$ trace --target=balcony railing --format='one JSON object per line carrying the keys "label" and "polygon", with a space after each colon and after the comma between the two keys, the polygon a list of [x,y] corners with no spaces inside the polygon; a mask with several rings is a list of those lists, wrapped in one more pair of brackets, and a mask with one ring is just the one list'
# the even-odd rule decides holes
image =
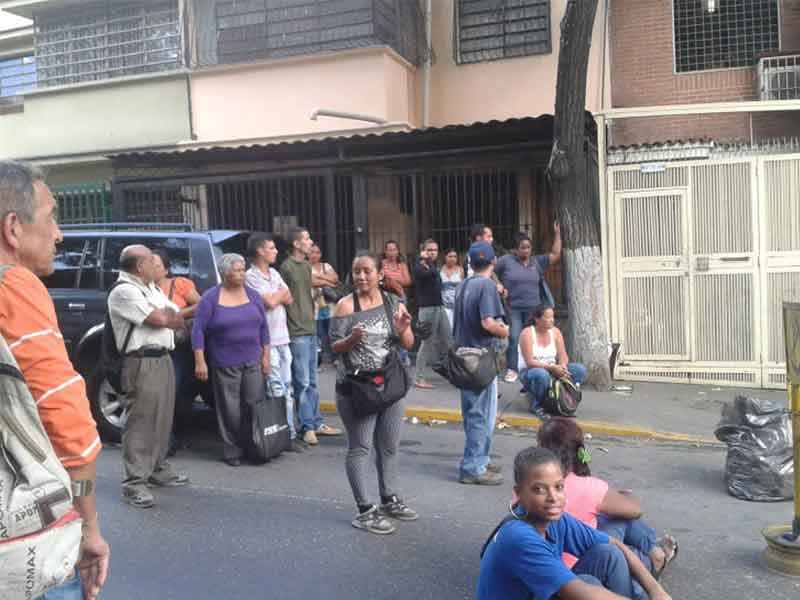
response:
{"label": "balcony railing", "polygon": [[759,60],[758,68],[759,72],[760,100],[784,100],[800,98],[800,55],[781,55],[783,56],[764,57]]}

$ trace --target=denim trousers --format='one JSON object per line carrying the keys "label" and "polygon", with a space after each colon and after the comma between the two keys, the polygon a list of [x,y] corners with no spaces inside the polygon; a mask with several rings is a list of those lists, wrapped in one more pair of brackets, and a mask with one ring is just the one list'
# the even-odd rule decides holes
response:
{"label": "denim trousers", "polygon": [[84,600],[83,588],[77,570],[76,571],[74,577],[63,584],[50,590],[38,598],[38,600]]}
{"label": "denim trousers", "polygon": [[626,544],[640,559],[652,574],[655,568],[649,555],[656,543],[656,531],[640,519],[615,519],[601,513],[597,516],[597,529]]}
{"label": "denim trousers", "polygon": [[320,358],[322,363],[333,363],[334,357],[330,345],[330,335],[329,337],[330,323],[331,320],[329,316],[328,318],[319,318],[316,322],[317,337],[320,351]]}
{"label": "denim trousers", "polygon": [[[571,571],[589,583],[600,584],[607,589],[621,596],[635,600],[644,600],[648,597],[644,591],[632,578],[627,561],[624,555],[620,549],[610,544],[597,544],[587,551],[575,565]],[[597,582],[591,580],[590,578],[595,578]]]}
{"label": "denim trousers", "polygon": [[292,356],[289,343],[270,347],[270,372],[266,379],[265,389],[267,394],[275,398],[285,397],[287,421],[291,439],[296,439],[296,429],[294,419],[294,396],[292,388]]}
{"label": "denim trousers", "polygon": [[416,380],[424,379],[430,376],[432,366],[437,364],[447,352],[451,342],[451,332],[449,320],[443,306],[432,306],[419,308],[418,323],[430,323],[432,328],[430,337],[422,341],[417,355],[416,370]]}
{"label": "denim trousers", "polygon": [[493,433],[497,410],[497,377],[490,384],[480,392],[468,390],[460,390],[461,396],[461,406],[465,439],[464,455],[460,465],[460,476],[476,476],[484,474],[490,461],[490,453]]}
{"label": "denim trousers", "polygon": [[510,311],[510,326],[508,342],[508,348],[506,352],[508,370],[519,371],[519,338],[524,325],[530,317],[533,309],[512,309]]}
{"label": "denim trousers", "polygon": [[[535,410],[546,397],[551,384],[552,377],[547,370],[542,368],[530,368],[523,370],[520,374],[520,380],[529,397],[530,401],[531,410]],[[579,385],[585,381],[587,372],[585,367],[581,364],[577,363],[568,363],[567,368],[572,378],[573,382]]]}
{"label": "denim trousers", "polygon": [[292,357],[291,367],[294,396],[297,402],[300,427],[299,433],[303,434],[309,430],[316,431],[323,423],[320,410],[319,394],[317,384],[317,341],[316,336],[300,336],[291,339],[290,346]]}

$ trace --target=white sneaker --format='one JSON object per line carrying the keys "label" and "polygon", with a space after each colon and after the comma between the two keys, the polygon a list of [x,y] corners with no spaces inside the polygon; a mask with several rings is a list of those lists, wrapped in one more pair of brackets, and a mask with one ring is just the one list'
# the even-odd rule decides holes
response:
{"label": "white sneaker", "polygon": [[313,430],[307,430],[303,435],[303,440],[306,444],[314,446],[318,444],[318,440],[316,434]]}
{"label": "white sneaker", "polygon": [[509,369],[506,374],[503,380],[507,383],[513,383],[517,381],[518,380],[518,376],[517,372],[510,369]]}

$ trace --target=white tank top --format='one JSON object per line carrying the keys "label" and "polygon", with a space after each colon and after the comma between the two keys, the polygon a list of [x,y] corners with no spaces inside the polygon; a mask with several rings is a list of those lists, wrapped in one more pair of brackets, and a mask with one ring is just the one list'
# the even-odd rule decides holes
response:
{"label": "white tank top", "polygon": [[[539,346],[537,338],[537,334],[533,325],[531,327],[533,342],[533,356],[535,360],[548,364],[556,364],[557,360],[557,350],[555,340],[553,328],[548,331],[549,337],[549,343],[545,346]],[[518,366],[519,371],[527,368],[522,352],[521,346],[518,350],[519,359]]]}

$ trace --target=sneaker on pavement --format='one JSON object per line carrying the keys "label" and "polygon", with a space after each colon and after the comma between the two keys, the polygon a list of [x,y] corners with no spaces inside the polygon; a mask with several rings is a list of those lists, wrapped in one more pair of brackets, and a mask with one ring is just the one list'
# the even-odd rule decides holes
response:
{"label": "sneaker on pavement", "polygon": [[328,436],[336,436],[342,434],[342,430],[340,429],[329,426],[326,424],[322,424],[317,428],[316,433],[317,435]]}
{"label": "sneaker on pavement", "polygon": [[148,486],[165,487],[180,487],[189,484],[190,480],[187,475],[173,470],[171,466],[167,464],[167,465],[152,474],[148,480]]}
{"label": "sneaker on pavement", "polygon": [[513,383],[517,381],[518,379],[518,375],[516,371],[509,369],[506,374],[503,380],[507,383]]}
{"label": "sneaker on pavement", "polygon": [[143,509],[150,508],[155,505],[154,496],[146,488],[144,485],[124,485],[122,489],[122,500],[126,503],[134,507]]}
{"label": "sneaker on pavement", "polygon": [[377,507],[373,507],[357,516],[352,522],[353,527],[367,531],[379,535],[384,535],[393,533],[396,529],[394,525],[387,519],[380,515]]}
{"label": "sneaker on pavement", "polygon": [[291,440],[288,450],[289,452],[302,453],[307,449],[307,445],[296,438]]}
{"label": "sneaker on pavement", "polygon": [[463,475],[459,478],[459,482],[463,484],[486,485],[490,485],[494,486],[503,484],[504,480],[500,474],[487,471],[480,475]]}
{"label": "sneaker on pavement", "polygon": [[307,430],[303,435],[303,442],[309,445],[313,446],[318,444],[318,440],[316,434],[313,430]]}
{"label": "sneaker on pavement", "polygon": [[498,474],[502,472],[503,466],[492,463],[489,463],[486,468],[487,472],[494,473]]}
{"label": "sneaker on pavement", "polygon": [[404,521],[413,521],[418,519],[418,513],[410,508],[396,496],[393,496],[390,502],[382,503],[379,508],[379,513],[384,516]]}

